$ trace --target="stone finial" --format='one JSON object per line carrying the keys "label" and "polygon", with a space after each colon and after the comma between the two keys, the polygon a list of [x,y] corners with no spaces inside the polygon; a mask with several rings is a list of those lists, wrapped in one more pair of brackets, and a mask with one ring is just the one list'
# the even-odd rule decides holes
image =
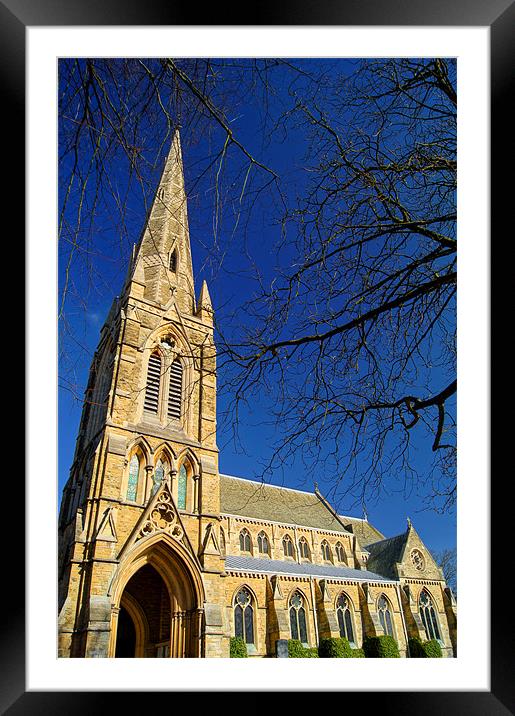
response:
{"label": "stone finial", "polygon": [[212,321],[213,314],[213,310],[212,303],[207,284],[207,283],[204,279],[201,289],[197,305],[197,315],[203,320]]}

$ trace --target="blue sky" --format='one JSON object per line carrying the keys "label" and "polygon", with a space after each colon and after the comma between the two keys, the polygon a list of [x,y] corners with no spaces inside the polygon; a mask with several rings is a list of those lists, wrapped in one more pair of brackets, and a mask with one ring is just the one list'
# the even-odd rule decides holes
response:
{"label": "blue sky", "polygon": [[[253,211],[235,201],[244,180],[246,163],[237,148],[233,146],[221,171],[228,190],[223,211],[215,227],[213,219],[214,195],[211,172],[199,179],[206,158],[223,135],[215,132],[210,142],[197,140],[193,144],[183,128],[182,138],[192,251],[197,294],[205,277],[222,330],[231,323],[231,313],[252,297],[256,287],[252,266],[257,265],[265,280],[272,278],[278,262],[277,247],[281,229],[277,221],[278,194],[270,186],[254,196],[252,191],[267,184],[264,173],[252,169],[245,186]],[[62,344],[67,360],[61,360],[58,423],[59,494],[67,478],[73,455],[82,406],[80,401],[86,382],[90,361],[113,298],[120,293],[125,277],[132,244],[137,241],[144,222],[145,207],[135,188],[129,194],[126,226],[120,228],[115,218],[114,205],[108,199],[96,215],[92,235],[94,242],[72,264],[72,289],[66,299],[66,321],[70,330]],[[275,131],[269,141],[263,141],[263,115],[259,100],[251,96],[240,101],[230,121],[234,134],[250,152],[279,175],[282,189],[291,198],[306,183],[305,140],[300,131],[291,127],[286,137]],[[368,519],[387,537],[404,531],[408,515],[428,547],[437,550],[456,545],[456,510],[443,514],[428,510],[416,486],[407,488],[395,474],[391,474],[379,498],[366,504]],[[276,435],[276,428],[270,424],[267,396],[261,401],[255,401],[240,415],[239,441],[234,443],[230,426],[219,420],[220,472],[258,480]],[[331,494],[331,475],[322,471],[306,469],[299,457],[273,475],[273,483],[310,490],[316,481],[340,513],[363,517],[362,510],[350,501]],[[110,166],[112,183],[123,188],[127,180],[127,162],[115,159]],[[276,97],[270,111],[278,113],[292,100],[287,72],[281,79],[284,92]],[[423,473],[430,457],[427,442],[415,440],[417,468]],[[323,63],[328,74],[352,72],[353,62],[342,60]],[[60,253],[60,280],[62,289],[69,250],[65,244]],[[148,183],[155,185],[159,177],[159,166],[149,169]],[[229,396],[220,393],[218,409],[221,415],[228,406]],[[317,60],[303,60],[307,69]],[[145,151],[155,150],[150,141]]]}

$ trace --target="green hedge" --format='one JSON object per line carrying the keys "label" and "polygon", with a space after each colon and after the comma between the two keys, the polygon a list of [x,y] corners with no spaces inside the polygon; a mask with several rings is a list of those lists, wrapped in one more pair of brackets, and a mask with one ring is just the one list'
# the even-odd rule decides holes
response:
{"label": "green hedge", "polygon": [[353,658],[365,658],[365,654],[363,649],[361,648],[351,648],[350,651],[350,657]]}
{"label": "green hedge", "polygon": [[368,637],[364,640],[363,649],[366,658],[400,658],[400,655],[397,643],[390,635],[383,635],[382,636]]}
{"label": "green hedge", "polygon": [[246,645],[244,641],[241,637],[232,637],[230,640],[230,658],[247,658],[248,655]]}
{"label": "green hedge", "polygon": [[308,648],[304,647],[302,643],[298,640],[290,639],[288,642],[288,656],[291,658],[318,658],[318,650],[315,648]]}
{"label": "green hedge", "polygon": [[318,649],[318,653],[321,658],[349,658],[353,655],[351,653],[351,648],[348,640],[344,638],[321,638]]}
{"label": "green hedge", "polygon": [[410,657],[413,658],[442,658],[442,652],[441,647],[438,641],[434,639],[432,640],[422,642],[420,638],[416,637],[411,637],[408,642]]}

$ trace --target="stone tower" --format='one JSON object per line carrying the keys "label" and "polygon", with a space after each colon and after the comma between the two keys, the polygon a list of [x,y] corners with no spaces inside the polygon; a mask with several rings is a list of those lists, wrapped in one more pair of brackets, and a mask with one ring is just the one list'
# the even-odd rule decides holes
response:
{"label": "stone tower", "polygon": [[228,656],[228,639],[222,632],[220,586],[223,563],[219,550],[220,494],[216,437],[216,380],[212,306],[205,281],[196,301],[187,216],[187,208],[179,134],[176,132],[142,236],[135,249],[122,295],[115,300],[103,329],[90,371],[73,465],[63,493],[59,524],[59,655],[80,657],[145,656]]}

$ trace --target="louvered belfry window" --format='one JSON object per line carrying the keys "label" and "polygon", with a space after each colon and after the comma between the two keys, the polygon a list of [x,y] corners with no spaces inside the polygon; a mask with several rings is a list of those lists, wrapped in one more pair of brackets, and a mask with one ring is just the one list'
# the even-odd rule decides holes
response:
{"label": "louvered belfry window", "polygon": [[168,398],[168,410],[167,414],[169,419],[175,419],[179,420],[181,416],[182,390],[182,376],[183,370],[181,361],[177,358],[172,363],[170,367],[169,395]]}
{"label": "louvered belfry window", "polygon": [[161,356],[157,353],[152,353],[149,360],[148,368],[144,407],[145,411],[155,414],[159,413],[158,411],[161,370]]}

